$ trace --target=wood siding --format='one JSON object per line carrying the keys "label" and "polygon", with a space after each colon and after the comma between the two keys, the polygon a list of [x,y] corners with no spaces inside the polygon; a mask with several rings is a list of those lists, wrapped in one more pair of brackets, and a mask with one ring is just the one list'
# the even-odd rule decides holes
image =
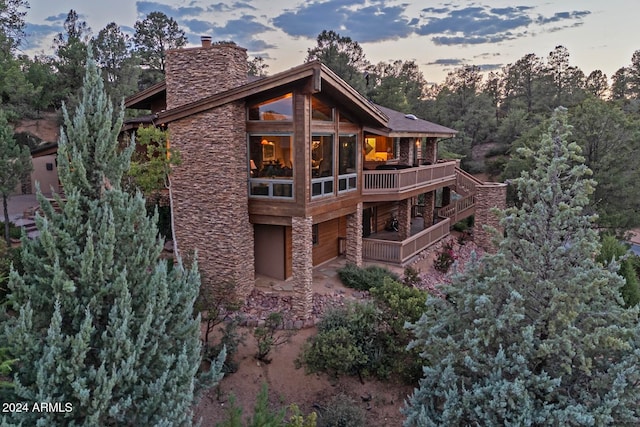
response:
{"label": "wood siding", "polygon": [[313,265],[315,266],[338,256],[338,238],[341,236],[346,236],[346,220],[338,218],[318,224],[318,244],[313,247]]}

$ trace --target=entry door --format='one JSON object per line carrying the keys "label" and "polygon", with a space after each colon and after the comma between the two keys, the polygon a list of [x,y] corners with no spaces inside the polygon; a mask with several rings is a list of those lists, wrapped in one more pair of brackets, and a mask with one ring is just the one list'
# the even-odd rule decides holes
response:
{"label": "entry door", "polygon": [[286,227],[274,225],[254,224],[254,243],[255,265],[255,273],[281,280],[286,280],[286,247],[285,243],[286,239]]}

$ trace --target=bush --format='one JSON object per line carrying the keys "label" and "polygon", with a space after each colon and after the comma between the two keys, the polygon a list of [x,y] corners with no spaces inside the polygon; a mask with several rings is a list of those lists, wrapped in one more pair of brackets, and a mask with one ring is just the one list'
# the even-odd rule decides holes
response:
{"label": "bush", "polygon": [[420,359],[415,351],[407,352],[406,348],[411,338],[404,327],[405,323],[418,321],[424,309],[427,293],[421,290],[406,286],[387,277],[380,286],[370,289],[375,301],[364,303],[353,303],[344,307],[336,308],[327,311],[318,326],[318,333],[307,340],[296,363],[304,364],[308,372],[324,372],[336,377],[344,375],[371,375],[383,380],[393,376],[413,384],[421,375]]}
{"label": "bush", "polygon": [[442,273],[446,273],[456,260],[457,256],[454,251],[451,243],[446,243],[443,247],[442,251],[438,253],[434,262],[434,268],[438,271]]}
{"label": "bush", "polygon": [[[22,229],[10,222],[9,227],[9,234],[10,238],[18,239],[21,238],[22,233]],[[1,220],[0,223],[0,227],[2,239],[4,240],[4,224]]]}
{"label": "bush", "polygon": [[291,335],[291,332],[277,332],[282,329],[283,321],[282,313],[278,312],[274,312],[269,314],[263,326],[259,326],[254,329],[254,334],[257,344],[257,351],[255,357],[259,360],[266,363],[270,363],[272,359],[266,358],[272,349],[288,342]]}
{"label": "bush", "polygon": [[318,325],[318,332],[316,336],[310,337],[304,345],[297,363],[305,365],[308,373],[319,372],[325,372],[336,377],[343,375],[356,375],[360,376],[376,370],[375,363],[379,358],[380,350],[377,341],[377,326],[380,322],[380,311],[371,303],[352,303],[347,306],[328,310]]}
{"label": "bush", "polygon": [[333,397],[327,404],[318,421],[318,427],[361,427],[365,426],[365,414],[362,408],[358,407],[356,403],[350,398],[342,393]]}
{"label": "bush", "polygon": [[377,266],[370,266],[363,268],[358,267],[352,264],[348,264],[343,269],[338,270],[339,276],[344,285],[350,288],[358,290],[367,290],[380,285],[383,283],[385,277],[389,277],[393,280],[399,280],[398,275],[383,267]]}
{"label": "bush", "polygon": [[230,404],[227,410],[227,418],[221,423],[217,424],[217,427],[241,427],[245,426],[250,427],[316,427],[317,413],[311,412],[306,418],[294,403],[287,408],[282,408],[278,410],[273,410],[269,407],[268,398],[268,388],[265,382],[263,384],[261,390],[257,397],[252,418],[247,424],[243,424],[242,419],[243,409],[236,404],[235,396],[230,396]]}

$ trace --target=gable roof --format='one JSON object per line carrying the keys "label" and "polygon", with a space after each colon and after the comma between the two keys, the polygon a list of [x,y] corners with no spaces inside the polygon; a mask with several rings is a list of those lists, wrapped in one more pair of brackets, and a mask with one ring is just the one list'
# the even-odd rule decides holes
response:
{"label": "gable roof", "polygon": [[[396,137],[452,137],[456,135],[457,131],[444,126],[421,119],[412,114],[407,114],[388,108],[376,104],[376,107],[384,113],[388,118],[388,123],[384,132],[385,136]],[[364,129],[373,133],[381,133],[379,129]]]}
{"label": "gable roof", "polygon": [[[159,112],[154,115],[154,123],[165,124],[232,102],[306,80],[306,88],[310,93],[324,92],[348,107],[362,122],[367,132],[393,137],[453,137],[458,131],[407,114],[378,105],[368,100],[325,65],[318,60],[308,62],[279,73],[259,79],[248,79],[247,83],[239,86],[172,109]],[[126,99],[125,108],[150,109],[153,104],[166,97],[166,82],[160,82]]]}
{"label": "gable roof", "polygon": [[[219,106],[303,80],[308,80],[307,88],[311,93],[326,92],[348,106],[365,123],[371,126],[386,126],[387,118],[375,105],[370,102],[327,67],[319,61],[312,61],[277,74],[252,81],[232,89],[168,110],[157,113],[157,122],[166,124]],[[166,96],[166,82],[161,82],[125,100],[125,108],[149,108],[153,99],[158,96]]]}

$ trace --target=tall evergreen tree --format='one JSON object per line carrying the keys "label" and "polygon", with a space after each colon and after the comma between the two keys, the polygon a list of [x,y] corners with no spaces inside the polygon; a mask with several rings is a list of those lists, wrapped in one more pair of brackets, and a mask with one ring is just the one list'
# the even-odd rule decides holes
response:
{"label": "tall evergreen tree", "polygon": [[425,314],[411,328],[417,336],[410,347],[419,348],[424,359],[424,376],[405,408],[405,426],[499,425],[538,426],[557,425],[622,426],[639,425],[639,387],[638,310],[624,308],[619,292],[624,280],[619,275],[602,267],[594,258],[599,249],[598,237],[591,227],[592,218],[583,212],[594,186],[577,144],[568,141],[569,133],[565,109],[559,109],[555,113],[548,133],[542,138],[539,151],[528,154],[536,157],[536,168],[516,180],[522,206],[505,211],[502,220],[506,235],[496,253],[475,262],[443,288],[446,298],[428,298]]}
{"label": "tall evergreen tree", "polygon": [[[181,264],[168,273],[166,263],[159,258],[162,247],[155,224],[157,218],[148,218],[141,194],[129,195],[120,188],[122,174],[127,170],[134,145],[130,143],[124,150],[119,150],[117,140],[123,116],[114,117],[112,105],[105,93],[95,62],[89,57],[80,102],[72,119],[64,109],[64,130],[59,142],[58,169],[67,200],[58,199],[62,209],[58,213],[42,196],[38,197],[44,214],[36,220],[41,237],[33,241],[23,240],[22,256],[25,273],[11,272],[9,282],[9,308],[17,313],[4,326],[5,342],[12,355],[20,355],[14,378],[16,401],[32,402],[60,402],[72,404],[72,412],[16,413],[14,421],[29,425],[143,426],[158,425],[189,425],[197,373],[201,360],[201,346],[199,338],[199,316],[194,316],[193,303],[198,293],[199,275],[195,267],[186,271]],[[212,373],[219,379],[220,360],[213,363]]]}
{"label": "tall evergreen tree", "polygon": [[316,47],[307,50],[307,54],[306,61],[319,60],[326,65],[339,76],[361,93],[365,94],[366,88],[365,78],[363,74],[369,66],[369,63],[360,44],[349,37],[345,37],[331,30],[323,30],[317,37],[316,41],[317,43]]}
{"label": "tall evergreen tree", "polygon": [[31,156],[28,147],[18,145],[14,137],[14,133],[5,116],[4,112],[0,110],[0,196],[2,197],[3,217],[5,217],[3,235],[5,240],[9,242],[8,200],[8,198],[22,181],[32,170]]}

